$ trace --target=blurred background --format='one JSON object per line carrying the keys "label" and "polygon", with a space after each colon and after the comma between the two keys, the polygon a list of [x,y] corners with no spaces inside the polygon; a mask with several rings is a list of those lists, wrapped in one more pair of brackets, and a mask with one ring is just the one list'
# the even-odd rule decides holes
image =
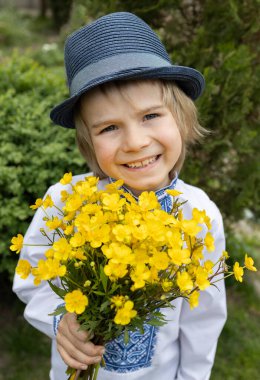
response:
{"label": "blurred background", "polygon": [[[76,147],[74,131],[53,126],[49,119],[49,110],[67,96],[63,63],[63,46],[66,36],[75,29],[106,13],[117,11],[130,11],[144,19],[160,35],[174,63],[191,66],[201,71],[205,75],[207,85],[204,94],[197,103],[202,124],[212,132],[203,143],[192,147],[180,177],[189,183],[204,189],[220,208],[224,218],[230,266],[236,260],[242,261],[245,253],[253,257],[258,268],[260,267],[260,205],[259,198],[260,190],[259,83],[259,0],[163,0],[159,1],[149,0],[0,0],[0,199],[0,317],[1,329],[0,352],[0,380],[48,380],[50,341],[26,323],[22,315],[24,307],[10,291],[17,256],[9,251],[10,239],[19,232],[24,234],[32,217],[32,212],[28,207],[37,197],[42,197],[49,186],[57,181],[68,171],[78,174],[88,170]],[[247,272],[244,285],[227,279],[228,305],[229,318],[220,338],[211,380],[259,379],[260,335],[259,315],[260,279],[259,272],[253,275]]]}

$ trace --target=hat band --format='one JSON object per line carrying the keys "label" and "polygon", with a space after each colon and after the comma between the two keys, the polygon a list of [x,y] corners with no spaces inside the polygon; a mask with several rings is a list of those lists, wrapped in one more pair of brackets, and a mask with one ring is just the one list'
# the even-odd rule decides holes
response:
{"label": "hat band", "polygon": [[119,72],[132,69],[134,71],[143,68],[156,68],[168,66],[172,66],[170,62],[156,55],[148,53],[128,53],[124,54],[120,54],[108,57],[97,62],[91,64],[85,67],[80,71],[76,74],[71,83],[70,90],[70,95],[73,96],[77,94],[86,84],[106,76],[111,76]]}

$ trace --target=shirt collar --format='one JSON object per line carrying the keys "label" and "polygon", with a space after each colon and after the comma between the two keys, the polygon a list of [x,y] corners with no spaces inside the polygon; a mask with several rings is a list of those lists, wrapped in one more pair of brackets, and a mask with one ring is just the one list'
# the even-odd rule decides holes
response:
{"label": "shirt collar", "polygon": [[[166,190],[173,189],[176,187],[176,182],[177,184],[178,176],[176,172],[175,175],[170,184],[154,192],[158,200],[161,205],[162,209],[166,211],[166,212],[170,212],[172,209],[172,198],[166,191]],[[125,190],[125,191],[129,193],[138,201],[138,197],[133,194],[131,190],[124,186],[121,187]],[[109,183],[115,182],[116,181],[113,177],[108,177]]]}

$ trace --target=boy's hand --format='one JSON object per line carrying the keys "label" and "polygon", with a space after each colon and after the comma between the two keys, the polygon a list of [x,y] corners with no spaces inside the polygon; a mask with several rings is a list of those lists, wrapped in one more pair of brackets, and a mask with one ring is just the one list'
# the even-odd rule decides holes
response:
{"label": "boy's hand", "polygon": [[66,313],[63,317],[59,323],[57,335],[57,348],[64,362],[69,366],[76,369],[86,369],[88,365],[96,363],[100,361],[104,352],[104,347],[95,345],[92,342],[88,341],[91,338],[87,332],[81,330],[79,331],[80,326],[76,319],[76,315],[71,313]]}

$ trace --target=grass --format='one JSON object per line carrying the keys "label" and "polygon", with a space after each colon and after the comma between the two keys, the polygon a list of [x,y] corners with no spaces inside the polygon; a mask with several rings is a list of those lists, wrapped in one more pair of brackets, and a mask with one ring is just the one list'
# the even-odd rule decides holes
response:
{"label": "grass", "polygon": [[228,319],[220,338],[217,351],[215,363],[212,373],[211,380],[235,380],[258,379],[260,370],[260,327],[259,322],[260,310],[259,297],[256,293],[252,285],[244,284],[242,285],[237,285],[227,289],[228,305]]}
{"label": "grass", "polygon": [[260,355],[260,305],[259,301],[260,295],[260,245],[259,224],[253,224],[242,222],[233,229],[238,234],[228,236],[227,241],[229,245],[228,250],[234,258],[229,260],[229,265],[233,265],[234,261],[238,260],[242,265],[245,252],[254,258],[258,272],[246,272],[243,284],[238,284],[232,277],[226,280],[227,289],[228,311],[228,319],[219,340],[216,358],[212,373],[211,380],[236,380],[259,379],[260,363],[259,359]]}
{"label": "grass", "polygon": [[0,351],[0,380],[44,380],[48,379],[48,376],[50,364],[49,354],[50,350],[50,340],[32,327],[23,319],[22,315],[24,306],[17,300],[10,299],[3,305],[1,301],[1,314],[0,318],[1,328]]}

